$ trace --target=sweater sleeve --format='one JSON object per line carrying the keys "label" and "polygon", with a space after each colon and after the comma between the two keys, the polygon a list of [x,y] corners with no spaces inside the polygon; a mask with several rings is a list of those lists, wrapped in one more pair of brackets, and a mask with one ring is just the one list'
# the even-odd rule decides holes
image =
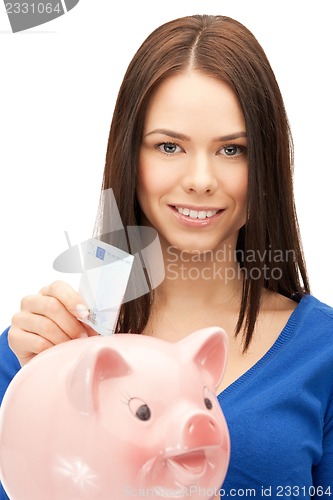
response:
{"label": "sweater sleeve", "polygon": [[317,494],[313,498],[319,499],[319,498],[328,500],[333,494],[333,401],[331,401],[330,406],[325,419],[323,431],[323,444],[322,457],[320,461],[313,469],[314,492]]}
{"label": "sweater sleeve", "polygon": [[4,395],[10,382],[15,375],[20,369],[20,365],[18,360],[13,352],[10,348],[8,344],[8,335],[9,327],[0,335],[0,405]]}
{"label": "sweater sleeve", "polygon": [[[8,344],[8,333],[9,327],[0,335],[0,405],[4,395],[10,382],[19,370],[20,366],[19,362],[15,355],[10,348]],[[0,482],[0,500],[8,500],[8,498]]]}

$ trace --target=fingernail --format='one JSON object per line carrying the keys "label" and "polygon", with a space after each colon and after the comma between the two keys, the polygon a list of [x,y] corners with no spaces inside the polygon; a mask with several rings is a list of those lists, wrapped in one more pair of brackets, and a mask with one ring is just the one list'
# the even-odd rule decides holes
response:
{"label": "fingernail", "polygon": [[85,332],[81,332],[79,335],[79,338],[87,338],[88,336],[89,335]]}
{"label": "fingernail", "polygon": [[86,306],[82,304],[78,304],[75,309],[76,309],[76,313],[78,317],[82,319],[86,319],[89,315],[89,311]]}

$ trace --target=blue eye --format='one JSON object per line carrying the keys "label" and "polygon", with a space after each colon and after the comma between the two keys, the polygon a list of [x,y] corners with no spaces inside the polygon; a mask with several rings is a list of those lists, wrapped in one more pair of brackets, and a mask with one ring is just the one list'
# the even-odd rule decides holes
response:
{"label": "blue eye", "polygon": [[219,150],[223,156],[233,157],[234,156],[238,156],[242,154],[246,151],[246,147],[242,146],[231,144],[231,145],[225,146]]}
{"label": "blue eye", "polygon": [[160,143],[157,147],[162,153],[170,155],[175,153],[178,152],[179,152],[179,147],[177,144],[168,142],[164,142],[166,143]]}

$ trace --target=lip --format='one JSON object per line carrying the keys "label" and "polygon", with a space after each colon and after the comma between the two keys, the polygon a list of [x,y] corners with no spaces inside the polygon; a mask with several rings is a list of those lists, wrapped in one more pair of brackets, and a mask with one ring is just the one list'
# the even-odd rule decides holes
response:
{"label": "lip", "polygon": [[219,210],[216,214],[211,217],[203,219],[192,219],[188,216],[185,216],[177,211],[174,205],[168,205],[172,214],[176,217],[179,222],[185,226],[191,228],[200,228],[210,226],[216,222],[221,216],[226,209],[215,208],[209,207],[210,208],[197,207],[186,205],[176,205],[177,207],[182,208],[188,208],[192,210],[203,211],[212,210],[210,211]]}
{"label": "lip", "polygon": [[198,211],[217,211],[224,210],[220,208],[222,207],[203,206],[199,206],[183,204],[177,204],[173,205],[169,205],[170,207],[175,208],[175,207],[182,208],[187,208],[191,210]]}

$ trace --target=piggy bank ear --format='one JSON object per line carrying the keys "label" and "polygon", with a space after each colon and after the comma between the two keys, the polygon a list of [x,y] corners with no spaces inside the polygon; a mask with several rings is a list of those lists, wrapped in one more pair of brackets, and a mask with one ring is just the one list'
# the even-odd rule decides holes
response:
{"label": "piggy bank ear", "polygon": [[98,385],[102,380],[126,375],[132,372],[128,363],[116,349],[110,346],[97,346],[95,345],[83,353],[78,359],[69,375],[67,390],[69,399],[72,405],[80,412],[88,415],[94,413],[98,407],[98,401],[97,397],[98,389]]}
{"label": "piggy bank ear", "polygon": [[225,370],[227,358],[228,342],[227,334],[222,328],[216,327],[210,327],[204,329],[198,330],[183,339],[179,342],[184,352],[187,359],[189,358],[200,367],[207,381],[208,386],[216,391],[220,384]]}

